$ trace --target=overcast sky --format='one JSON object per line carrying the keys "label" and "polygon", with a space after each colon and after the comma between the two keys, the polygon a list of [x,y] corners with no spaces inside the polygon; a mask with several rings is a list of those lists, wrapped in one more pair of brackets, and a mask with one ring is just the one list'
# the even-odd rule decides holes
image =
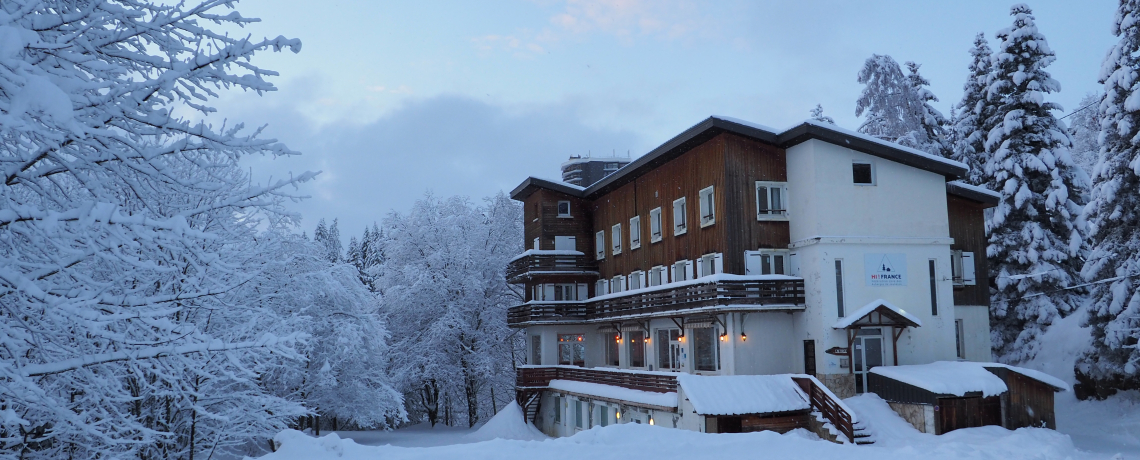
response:
{"label": "overcast sky", "polygon": [[[248,164],[258,179],[319,170],[322,174],[299,191],[313,197],[293,207],[304,216],[303,229],[311,234],[318,220],[337,217],[345,240],[393,210],[405,211],[428,190],[440,196],[466,195],[476,199],[511,189],[529,175],[559,178],[559,164],[572,154],[642,154],[710,115],[727,115],[782,129],[803,119],[817,103],[843,127],[856,129],[855,102],[861,89],[855,75],[872,52],[920,63],[945,116],[960,98],[974,35],[983,31],[995,47],[994,32],[1011,25],[1010,2],[909,0],[869,2],[806,0],[775,2],[721,0],[705,3],[664,0],[508,0],[489,2],[330,0],[242,0],[236,7],[244,16],[263,20],[243,32],[258,37],[283,35],[303,40],[301,53],[261,53],[254,63],[279,72],[278,91],[261,95],[227,93],[218,105],[221,115],[251,125],[269,124],[266,133],[304,154],[286,159],[253,159]],[[1104,54],[1115,41],[1110,31],[1115,2],[1104,0],[1031,1],[1038,27],[1058,56],[1049,70],[1064,90],[1049,97],[1071,112],[1084,94],[1098,90],[1097,76]]]}

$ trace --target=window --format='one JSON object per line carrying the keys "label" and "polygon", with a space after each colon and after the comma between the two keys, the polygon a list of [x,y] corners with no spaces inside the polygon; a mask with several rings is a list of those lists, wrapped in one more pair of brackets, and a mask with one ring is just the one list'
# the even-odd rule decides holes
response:
{"label": "window", "polygon": [[695,367],[697,371],[716,371],[718,367],[718,344],[715,328],[711,327],[693,329],[693,344],[695,359]]}
{"label": "window", "polygon": [[603,405],[598,407],[599,411],[599,425],[603,427],[608,426],[609,422],[609,415],[608,406]]}
{"label": "window", "polygon": [[965,359],[964,344],[964,335],[963,320],[957,319],[955,322],[956,353],[957,358],[961,359]]}
{"label": "window", "polygon": [[611,366],[619,366],[619,350],[621,339],[621,333],[618,332],[603,334],[605,345],[605,353],[606,365]]}
{"label": "window", "polygon": [[601,260],[605,258],[605,234],[604,230],[596,232],[596,259]]}
{"label": "window", "polygon": [[641,244],[640,236],[641,237],[640,216],[635,216],[630,219],[630,224],[629,228],[630,232],[630,249],[632,250],[640,248]]}
{"label": "window", "polygon": [[558,336],[559,364],[563,365],[584,366],[584,361],[585,349],[584,338],[582,334],[561,334]]}
{"label": "window", "polygon": [[688,260],[684,260],[674,263],[672,269],[672,277],[671,281],[674,282],[684,281],[693,279],[692,268],[692,262]]}
{"label": "window", "polygon": [[687,233],[687,212],[686,201],[684,197],[683,197],[673,202],[673,216],[674,236],[678,236]]}
{"label": "window", "polygon": [[936,260],[931,258],[928,262],[929,282],[931,306],[931,315],[938,315],[937,289],[936,268]]}
{"label": "window", "polygon": [[626,279],[624,275],[619,275],[612,278],[609,292],[614,293],[621,292],[625,290],[625,285]]}
{"label": "window", "polygon": [[605,295],[609,293],[609,281],[604,279],[596,281],[595,292],[595,296],[600,296]]}
{"label": "window", "polygon": [[766,275],[775,274],[786,275],[790,274],[788,261],[789,256],[787,251],[777,250],[763,250],[759,251],[745,251],[745,275]]}
{"label": "window", "polygon": [[645,343],[646,333],[639,330],[637,331],[631,331],[626,333],[629,345],[629,366],[635,368],[646,367],[645,358]]}
{"label": "window", "polygon": [[583,419],[584,421],[583,412],[583,405],[581,400],[574,400],[575,414],[575,427],[580,429],[583,428]]}
{"label": "window", "polygon": [[976,285],[976,271],[973,252],[965,252],[958,250],[951,251],[952,267],[952,275],[954,286]]}
{"label": "window", "polygon": [[558,201],[557,205],[558,217],[563,218],[567,217],[571,217],[570,208],[570,201]]}
{"label": "window", "polygon": [[661,241],[662,237],[662,231],[661,208],[659,207],[650,211],[651,242],[654,243]]}
{"label": "window", "polygon": [[531,337],[531,362],[528,364],[535,365],[541,365],[541,335],[535,335]]}
{"label": "window", "polygon": [[632,290],[640,289],[646,287],[645,278],[645,272],[639,270],[631,273],[628,279],[629,289]]}
{"label": "window", "polygon": [[697,269],[696,277],[698,278],[723,272],[722,266],[723,262],[722,255],[719,253],[705,254],[698,260],[696,269]]}
{"label": "window", "polygon": [[622,250],[622,246],[621,223],[612,226],[612,230],[611,234],[612,238],[612,253],[615,255],[621,254]]}
{"label": "window", "polygon": [[757,220],[762,220],[781,219],[787,216],[787,182],[778,182],[756,181]]}
{"label": "window", "polygon": [[648,286],[658,286],[664,284],[667,280],[665,274],[665,267],[661,266],[655,266],[650,269],[648,279]]}
{"label": "window", "polygon": [[574,284],[554,284],[554,290],[553,301],[572,301],[579,300],[577,294],[577,286]]}
{"label": "window", "polygon": [[835,267],[835,273],[837,296],[837,309],[838,317],[843,318],[845,315],[843,280],[842,259],[836,259],[834,263]]}
{"label": "window", "polygon": [[852,170],[853,174],[853,183],[859,185],[875,185],[874,168],[872,163],[864,161],[854,161]]}
{"label": "window", "polygon": [[609,162],[611,163],[606,163],[604,167],[604,171],[611,172],[620,169],[620,163],[614,162]]}
{"label": "window", "polygon": [[699,205],[701,224],[701,228],[711,225],[715,223],[715,197],[713,185],[699,191],[699,197],[700,201]]}
{"label": "window", "polygon": [[682,366],[681,351],[683,346],[680,329],[657,329],[657,348],[658,366],[659,370],[680,370]]}

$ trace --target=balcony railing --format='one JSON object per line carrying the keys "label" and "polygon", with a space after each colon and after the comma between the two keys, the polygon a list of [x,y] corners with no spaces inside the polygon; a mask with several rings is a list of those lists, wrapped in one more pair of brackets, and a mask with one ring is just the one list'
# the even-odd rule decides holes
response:
{"label": "balcony railing", "polygon": [[508,311],[508,325],[515,326],[546,322],[577,322],[600,321],[622,317],[651,316],[666,316],[688,310],[712,307],[726,307],[769,306],[800,306],[805,304],[803,279],[788,277],[753,277],[733,275],[716,275],[692,281],[606,295],[578,302],[568,301],[551,302],[533,301],[513,307]]}
{"label": "balcony railing", "polygon": [[535,275],[584,275],[597,276],[596,263],[583,253],[576,251],[538,250],[528,250],[507,264],[506,276],[509,283],[520,283]]}
{"label": "balcony railing", "polygon": [[567,366],[524,366],[517,369],[516,378],[516,386],[520,388],[543,388],[549,386],[550,381],[557,379],[603,384],[644,391],[662,393],[677,392],[677,381],[676,376],[661,372],[637,372],[592,368],[586,368]]}

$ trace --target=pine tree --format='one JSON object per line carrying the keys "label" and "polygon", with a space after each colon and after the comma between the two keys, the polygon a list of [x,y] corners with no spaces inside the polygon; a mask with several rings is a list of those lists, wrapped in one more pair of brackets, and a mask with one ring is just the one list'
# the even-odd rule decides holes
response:
{"label": "pine tree", "polygon": [[951,159],[964,163],[970,170],[964,180],[970,184],[979,185],[984,181],[984,168],[986,157],[985,140],[991,127],[984,124],[992,118],[994,108],[987,98],[988,81],[991,71],[991,58],[992,52],[983,33],[979,33],[975,39],[973,48],[970,52],[972,58],[966,82],[963,88],[964,93],[961,101],[956,105],[957,115],[949,132],[953,139]]}
{"label": "pine tree", "polygon": [[1071,114],[1069,122],[1069,132],[1073,142],[1072,153],[1074,161],[1090,178],[1100,158],[1100,145],[1099,141],[1101,118],[1100,105],[1104,97],[1103,93],[1087,93],[1079,103],[1078,109]]}
{"label": "pine tree", "polygon": [[343,261],[342,248],[338,226],[338,220],[334,219],[332,225],[326,225],[325,219],[321,219],[318,224],[314,232],[313,241],[320,245],[323,245],[327,259],[332,263],[338,263]]}
{"label": "pine tree", "polygon": [[1035,341],[1042,331],[1058,317],[1072,311],[1079,303],[1079,293],[1072,290],[1057,291],[1059,287],[1075,286],[1084,239],[1077,221],[1084,200],[1082,195],[1087,188],[1070,156],[1070,140],[1061,123],[1050,112],[1061,109],[1059,105],[1044,101],[1044,95],[1060,91],[1060,85],[1043,69],[1056,59],[1043,35],[1038,32],[1030,8],[1022,3],[1012,6],[1013,26],[997,33],[1001,43],[992,60],[993,71],[987,90],[988,97],[995,105],[995,112],[987,122],[992,126],[984,146],[991,157],[986,166],[986,184],[1003,195],[987,224],[988,246],[987,255],[996,278],[992,298],[991,330],[994,349],[1002,359],[1015,362],[1032,358],[1035,353]]}
{"label": "pine tree", "polygon": [[1094,172],[1090,203],[1085,210],[1089,228],[1091,251],[1081,273],[1086,281],[1113,280],[1108,283],[1093,285],[1090,297],[1088,319],[1092,337],[1092,347],[1077,361],[1078,396],[1094,395],[1101,398],[1118,389],[1140,388],[1140,352],[1136,347],[1140,333],[1140,286],[1137,276],[1140,271],[1140,178],[1136,167],[1140,162],[1140,105],[1135,102],[1140,96],[1140,83],[1135,76],[1140,66],[1140,24],[1135,20],[1140,11],[1140,0],[1121,0],[1115,16],[1113,32],[1120,39],[1105,58],[1099,78],[1104,87],[1105,94],[1100,106],[1102,144],[1100,165]]}
{"label": "pine tree", "polygon": [[928,103],[938,99],[926,87],[930,83],[918,73],[919,65],[911,62],[906,63],[911,73],[905,76],[901,68],[892,57],[884,55],[872,55],[865,63],[858,76],[858,82],[866,85],[857,101],[856,116],[862,116],[866,112],[866,118],[858,131],[878,138],[938,155],[948,155],[944,133],[945,117]]}
{"label": "pine tree", "polygon": [[830,117],[823,114],[823,109],[821,104],[817,104],[817,106],[810,111],[811,116],[811,120],[823,123],[826,123],[834,125],[835,123],[834,119]]}

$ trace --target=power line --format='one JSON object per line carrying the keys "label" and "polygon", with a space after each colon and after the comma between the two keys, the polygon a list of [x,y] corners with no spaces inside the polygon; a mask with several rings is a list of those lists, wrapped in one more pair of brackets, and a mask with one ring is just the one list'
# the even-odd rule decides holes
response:
{"label": "power line", "polygon": [[1098,101],[1092,103],[1085,106],[1059,118],[1057,120],[1061,120],[1068,117],[1080,112],[1088,108],[1098,104],[1100,103],[1099,99]]}
{"label": "power line", "polygon": [[1065,287],[1043,292],[1036,293],[1010,299],[1001,299],[993,300],[993,302],[1008,302],[1016,300],[1020,300],[1054,293],[1069,290],[1107,283],[1140,276],[1140,273],[1134,273],[1132,274],[1124,275],[1081,284],[1073,286]]}

